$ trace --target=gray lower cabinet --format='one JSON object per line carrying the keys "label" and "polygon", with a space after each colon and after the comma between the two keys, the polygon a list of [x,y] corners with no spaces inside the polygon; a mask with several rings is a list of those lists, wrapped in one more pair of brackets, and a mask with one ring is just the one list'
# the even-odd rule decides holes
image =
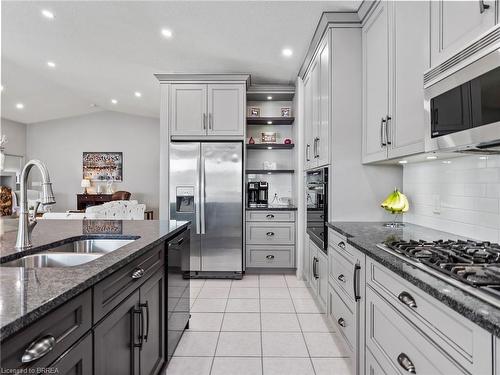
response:
{"label": "gray lower cabinet", "polygon": [[258,211],[248,210],[246,213],[246,254],[245,259],[247,268],[295,268],[295,211]]}
{"label": "gray lower cabinet", "polygon": [[50,368],[57,370],[57,374],[62,375],[89,375],[93,374],[93,364],[92,341],[92,334],[88,332],[88,334],[50,365]]}
{"label": "gray lower cabinet", "polygon": [[309,279],[309,283],[322,309],[326,311],[328,296],[328,259],[326,254],[322,250],[317,247],[313,241],[309,240],[309,265],[311,274]]}

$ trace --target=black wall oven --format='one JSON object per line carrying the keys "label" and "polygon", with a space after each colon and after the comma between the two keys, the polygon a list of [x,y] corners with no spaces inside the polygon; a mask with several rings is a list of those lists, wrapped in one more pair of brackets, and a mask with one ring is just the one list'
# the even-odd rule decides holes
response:
{"label": "black wall oven", "polygon": [[328,233],[326,225],[328,221],[328,167],[307,171],[306,178],[306,191],[307,213],[307,232],[311,240],[322,250],[327,254],[328,242]]}

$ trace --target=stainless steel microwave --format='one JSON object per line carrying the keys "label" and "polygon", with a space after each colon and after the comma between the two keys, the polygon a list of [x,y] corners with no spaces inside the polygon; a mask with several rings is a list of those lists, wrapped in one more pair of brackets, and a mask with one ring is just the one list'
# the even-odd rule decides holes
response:
{"label": "stainless steel microwave", "polygon": [[425,89],[425,108],[428,114],[428,122],[425,140],[425,148],[427,152],[434,151],[483,152],[500,152],[500,49],[497,49]]}

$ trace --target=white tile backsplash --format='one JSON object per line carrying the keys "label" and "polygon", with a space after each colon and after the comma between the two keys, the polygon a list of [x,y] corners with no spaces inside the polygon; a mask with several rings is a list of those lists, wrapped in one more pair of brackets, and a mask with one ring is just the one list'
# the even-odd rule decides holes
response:
{"label": "white tile backsplash", "polygon": [[500,155],[493,155],[486,158],[477,156],[465,156],[452,159],[450,164],[446,164],[438,160],[424,163],[408,164],[404,166],[403,179],[403,191],[408,197],[410,201],[410,210],[405,216],[405,221],[457,234],[475,239],[500,242]]}

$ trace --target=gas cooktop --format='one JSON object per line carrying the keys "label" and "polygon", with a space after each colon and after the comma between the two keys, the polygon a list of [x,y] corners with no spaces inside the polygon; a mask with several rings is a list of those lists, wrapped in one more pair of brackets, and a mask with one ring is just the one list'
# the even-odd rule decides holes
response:
{"label": "gas cooktop", "polygon": [[[484,299],[500,307],[500,245],[495,243],[459,240],[440,240],[431,242],[410,240],[411,241],[395,241],[382,244],[376,246],[396,255],[446,281],[456,286]],[[494,298],[485,298],[483,292]]]}

